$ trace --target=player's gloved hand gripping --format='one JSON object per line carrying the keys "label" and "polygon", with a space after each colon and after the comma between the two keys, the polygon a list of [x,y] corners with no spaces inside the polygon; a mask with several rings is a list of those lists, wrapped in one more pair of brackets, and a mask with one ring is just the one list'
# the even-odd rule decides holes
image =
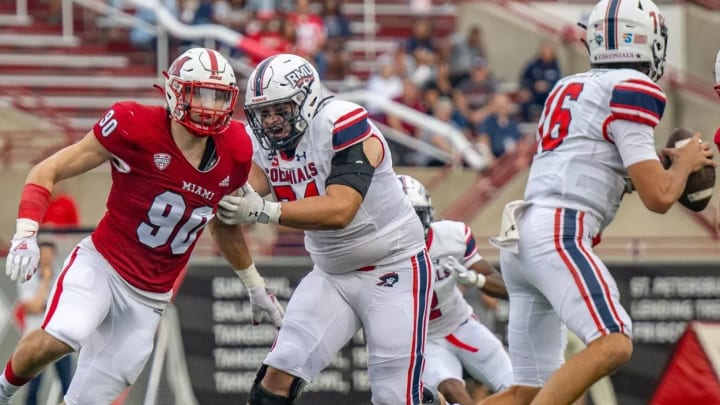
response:
{"label": "player's gloved hand gripping", "polygon": [[445,269],[454,273],[458,282],[465,285],[481,288],[486,284],[486,277],[482,274],[467,268],[462,264],[453,256],[448,256],[440,259],[440,265]]}
{"label": "player's gloved hand gripping", "polygon": [[228,225],[260,223],[269,223],[278,224],[281,212],[281,204],[263,199],[252,187],[248,182],[234,193],[223,197],[219,203],[218,210],[216,215],[219,220]]}
{"label": "player's gloved hand gripping", "polygon": [[19,206],[16,224],[16,231],[12,239],[10,249],[6,261],[6,273],[13,280],[19,279],[23,282],[30,280],[37,270],[40,255],[37,240],[37,234],[40,222],[49,206],[51,193],[46,187],[32,183],[27,183],[23,188]]}
{"label": "player's gloved hand gripping", "polygon": [[30,280],[35,273],[37,269],[40,254],[37,240],[38,222],[25,218],[17,219],[16,231],[11,241],[10,249],[6,259],[6,273],[13,281],[19,279],[23,282]]}
{"label": "player's gloved hand gripping", "polygon": [[266,288],[264,279],[261,277],[253,263],[247,268],[243,270],[236,270],[235,272],[241,280],[248,291],[249,299],[251,306],[253,320],[253,324],[256,325],[265,321],[270,320],[274,326],[278,328],[282,325],[282,321],[284,314],[284,309],[271,291]]}

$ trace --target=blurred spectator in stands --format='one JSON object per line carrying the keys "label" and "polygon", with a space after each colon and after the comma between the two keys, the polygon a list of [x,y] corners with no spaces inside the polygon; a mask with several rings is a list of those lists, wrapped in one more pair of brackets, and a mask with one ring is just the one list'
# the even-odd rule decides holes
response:
{"label": "blurred spectator in stands", "polygon": [[424,90],[437,93],[436,98],[449,98],[453,100],[454,104],[452,119],[463,132],[469,137],[472,131],[470,122],[458,107],[457,98],[462,102],[462,96],[459,90],[453,88],[450,78],[450,66],[445,62],[441,62],[435,67],[434,77],[424,85]]}
{"label": "blurred spectator in stands", "polygon": [[[157,42],[155,33],[144,30],[132,25],[129,34],[129,38],[132,45],[138,50],[151,51],[156,51],[157,46]],[[157,20],[155,12],[151,8],[140,6],[135,9],[135,17],[153,25],[157,25]],[[162,0],[161,3],[171,14],[177,18],[181,17],[177,0]]]}
{"label": "blurred spectator in stands", "polygon": [[[398,74],[393,63],[390,55],[382,55],[377,60],[377,64],[374,70],[370,75],[367,82],[367,90],[373,94],[379,96],[389,99],[393,99],[401,95],[403,90],[403,81]],[[383,113],[374,103],[368,102],[367,109],[370,114],[378,114]]]}
{"label": "blurred spectator in stands", "polygon": [[521,106],[522,119],[527,122],[534,122],[538,120],[545,101],[551,90],[561,76],[559,64],[556,56],[554,43],[547,41],[541,44],[539,48],[538,53],[527,65],[523,72],[520,82],[521,88],[518,94],[518,101]]}
{"label": "blurred spectator in stands", "polygon": [[341,4],[339,0],[324,0],[322,7],[321,15],[327,34],[327,43],[326,47],[333,48],[341,48],[347,40],[351,37],[352,33],[349,18],[341,11]]}
{"label": "blurred spectator in stands", "polygon": [[407,48],[408,52],[413,53],[416,48],[424,48],[435,52],[435,45],[433,42],[433,33],[431,24],[428,18],[423,17],[415,20],[413,24],[411,36],[407,40]]}
{"label": "blurred spectator in stands", "polygon": [[458,91],[455,95],[455,100],[456,104],[465,117],[475,126],[480,122],[488,115],[489,111],[488,104],[491,98],[496,91],[496,85],[491,76],[486,60],[481,57],[473,59],[469,77],[461,82],[457,87]]}
{"label": "blurred spectator in stands", "polygon": [[[392,100],[395,101],[422,113],[427,113],[428,109],[421,99],[420,92],[416,85],[411,80],[405,79],[403,82],[403,89],[401,95]],[[399,116],[388,114],[386,119],[387,121],[387,125],[394,129],[408,134],[414,136],[418,135],[417,127],[407,122],[402,120]]]}
{"label": "blurred spectator in stands", "polygon": [[277,14],[281,25],[280,33],[285,45],[289,51],[295,53],[296,51],[297,35],[296,26],[294,21],[280,14]]}
{"label": "blurred spectator in stands", "polygon": [[180,9],[180,21],[186,24],[191,24],[194,17],[195,12],[199,5],[198,0],[181,0]]}
{"label": "blurred spectator in stands", "polygon": [[404,79],[411,78],[416,68],[415,58],[407,49],[407,41],[398,41],[395,48],[392,53],[393,64],[399,76]]}
{"label": "blurred spectator in stands", "polygon": [[351,74],[349,55],[341,48],[328,48],[325,52],[327,63],[327,71],[324,79],[332,81],[345,81]]}
{"label": "blurred spectator in stands", "polygon": [[[396,102],[420,112],[426,115],[428,110],[422,101],[420,91],[414,83],[406,78],[403,82],[403,90],[401,95],[392,100]],[[414,150],[406,145],[396,142],[391,139],[388,139],[392,153],[393,163],[399,166],[410,166],[415,165],[414,156],[413,157]],[[419,134],[419,129],[413,124],[403,119],[399,116],[389,113],[384,116],[386,124],[393,129],[416,138]],[[383,122],[382,118],[377,120]]]}
{"label": "blurred spectator in stands", "polygon": [[481,28],[473,24],[465,35],[458,32],[452,35],[450,39],[450,77],[453,85],[456,85],[469,77],[473,62],[479,58],[486,60],[486,53],[485,46],[483,41]]}
{"label": "blurred spectator in stands", "polygon": [[180,14],[180,20],[186,24],[190,24],[194,25],[199,24],[207,24],[211,22],[213,17],[213,9],[212,4],[213,0],[184,0],[182,6],[182,11]]}
{"label": "blurred spectator in stands", "polygon": [[[56,279],[60,272],[60,268],[57,258],[57,248],[54,243],[47,241],[40,241],[38,245],[40,252],[37,276],[26,282],[18,282],[17,286],[18,296],[17,308],[15,314],[23,336],[31,331],[41,327],[49,295]],[[62,396],[66,393],[69,387],[72,376],[72,356],[66,356],[55,362],[55,370],[60,381]],[[38,405],[38,394],[44,373],[32,379],[28,384],[25,405]],[[49,398],[47,402],[57,403],[58,398]]]}
{"label": "blurred spectator in stands", "polygon": [[219,23],[237,32],[245,32],[245,28],[248,23],[253,18],[253,11],[246,0],[220,0],[215,2],[213,9],[213,18]]}
{"label": "blurred spectator in stands", "polygon": [[450,77],[450,68],[447,62],[440,62],[435,65],[432,77],[425,82],[424,88],[429,89],[436,89],[441,97],[453,97],[454,89]]}
{"label": "blurred spectator in stands", "polygon": [[[265,48],[272,49],[278,52],[293,52],[294,47],[293,43],[288,40],[285,29],[287,24],[293,23],[283,19],[277,12],[271,12],[257,12],[254,20],[249,23],[246,28],[246,34],[248,38],[256,41]],[[251,61],[254,66],[264,58],[251,56]],[[294,28],[293,24],[288,28]],[[294,30],[290,30],[294,35]]]}
{"label": "blurred spectator in stands", "polygon": [[66,228],[79,227],[80,223],[77,204],[74,198],[66,192],[63,184],[57,184],[54,188],[49,205],[41,223],[42,228],[52,227],[57,228]]}
{"label": "blurred spectator in stands", "polygon": [[515,150],[522,136],[517,121],[511,116],[513,105],[509,95],[498,93],[493,96],[489,106],[490,113],[484,120],[479,123],[476,132],[478,134],[476,142],[483,145],[479,149],[489,148],[495,158],[499,158],[507,152]]}
{"label": "blurred spectator in stands", "polygon": [[[419,129],[418,139],[430,144],[441,150],[453,155],[453,165],[460,164],[462,159],[460,154],[455,151],[453,145],[445,133],[441,134],[436,132],[425,129]],[[433,117],[454,127],[459,128],[457,124],[452,119],[454,107],[452,100],[446,97],[440,97],[432,108],[432,113]],[[412,153],[409,159],[415,166],[445,166],[447,163],[417,151]]]}
{"label": "blurred spectator in stands", "polygon": [[214,7],[215,0],[199,0],[196,7],[190,24],[195,25],[208,24],[212,24],[216,22],[215,18]]}
{"label": "blurred spectator in stands", "polygon": [[412,52],[414,66],[410,76],[410,79],[419,87],[424,87],[431,81],[432,81],[436,74],[436,68],[435,55],[432,49],[422,46],[414,48]]}
{"label": "blurred spectator in stands", "polygon": [[317,14],[311,12],[309,0],[297,0],[294,10],[288,13],[287,18],[294,23],[296,39],[295,46],[295,53],[314,62],[314,64],[321,78],[325,78],[327,71],[327,61],[322,51],[324,47],[327,37],[325,26],[322,18]]}
{"label": "blurred spectator in stands", "polygon": [[349,19],[341,12],[341,3],[337,0],[324,0],[322,7],[321,15],[327,34],[327,40],[324,49],[324,53],[327,65],[325,75],[322,79],[338,81],[343,81],[350,73],[350,55],[345,49],[345,44],[352,34]]}
{"label": "blurred spectator in stands", "polygon": [[280,0],[247,0],[248,7],[253,11],[257,13],[274,13],[280,10]]}

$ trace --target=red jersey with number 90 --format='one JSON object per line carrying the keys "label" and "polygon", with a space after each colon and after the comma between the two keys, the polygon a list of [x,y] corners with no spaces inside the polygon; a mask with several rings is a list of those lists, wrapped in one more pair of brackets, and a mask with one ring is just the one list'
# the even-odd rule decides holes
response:
{"label": "red jersey with number 90", "polygon": [[107,211],[91,237],[96,248],[123,278],[132,285],[142,290],[161,293],[170,291],[177,277],[186,264],[198,238],[214,214],[220,199],[246,182],[251,164],[252,144],[243,126],[235,120],[224,134],[212,136],[208,141],[215,143],[215,154],[203,172],[188,162],[173,140],[170,131],[170,119],[164,107],[142,105],[132,102],[121,102],[113,105],[92,129],[98,141],[112,154],[112,185],[107,202]]}

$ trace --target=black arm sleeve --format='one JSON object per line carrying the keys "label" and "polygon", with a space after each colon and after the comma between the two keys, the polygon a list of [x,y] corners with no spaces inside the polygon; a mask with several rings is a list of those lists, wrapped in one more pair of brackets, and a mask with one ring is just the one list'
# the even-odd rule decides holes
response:
{"label": "black arm sleeve", "polygon": [[331,171],[326,181],[326,187],[332,184],[341,184],[352,188],[359,192],[363,199],[368,191],[375,169],[369,162],[364,153],[362,142],[360,142],[336,153],[331,162]]}

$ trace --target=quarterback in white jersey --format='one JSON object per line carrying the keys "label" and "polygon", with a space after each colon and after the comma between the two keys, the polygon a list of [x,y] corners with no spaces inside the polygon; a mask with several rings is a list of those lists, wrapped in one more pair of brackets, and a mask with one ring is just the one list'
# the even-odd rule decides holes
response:
{"label": "quarterback in white jersey", "polygon": [[[227,223],[272,223],[305,230],[305,246],[314,263],[314,268],[299,284],[289,302],[277,340],[265,360],[251,389],[249,405],[292,404],[305,383],[312,381],[359,329],[364,329],[369,354],[368,365],[373,404],[387,405],[433,403],[432,395],[424,399],[421,377],[425,361],[423,355],[432,286],[432,272],[422,236],[422,225],[405,197],[394,172],[388,146],[380,131],[369,121],[367,111],[359,105],[335,99],[324,91],[314,67],[306,60],[296,55],[280,54],[263,60],[250,76],[246,92],[245,109],[249,127],[256,137],[250,182],[256,191],[246,186],[237,195],[225,199],[217,216]],[[264,200],[261,195],[272,194],[277,202]]]}
{"label": "quarterback in white jersey", "polygon": [[496,297],[507,298],[507,292],[500,274],[478,254],[474,236],[468,226],[461,222],[448,220],[434,221],[431,199],[425,188],[418,180],[406,175],[399,175],[404,190],[425,228],[426,245],[432,262],[435,275],[428,330],[428,339],[425,352],[426,368],[423,378],[424,383],[442,393],[448,401],[464,405],[476,404],[464,387],[463,370],[476,380],[483,383],[495,392],[508,388],[513,384],[513,374],[510,359],[501,342],[488,328],[479,321],[458,287],[458,283],[481,289],[486,293]]}
{"label": "quarterback in white jersey", "polygon": [[[625,177],[629,177],[645,206],[652,211],[664,214],[680,196],[689,174],[713,163],[711,150],[698,133],[686,147],[663,150],[672,162],[671,168],[664,170],[655,150],[654,129],[661,119],[665,106],[665,94],[655,82],[663,73],[668,32],[659,10],[651,0],[602,0],[593,8],[586,26],[586,40],[592,70],[564,78],[556,84],[546,101],[537,132],[537,151],[531,167],[524,200],[506,205],[500,237],[491,239],[501,250],[501,269],[510,297],[509,342],[516,387],[486,399],[482,404],[570,404],[596,381],[627,362],[632,352],[630,317],[620,303],[618,288],[608,269],[593,251],[593,243],[614,217],[626,188]],[[564,326],[583,340],[587,348],[563,364]]]}

